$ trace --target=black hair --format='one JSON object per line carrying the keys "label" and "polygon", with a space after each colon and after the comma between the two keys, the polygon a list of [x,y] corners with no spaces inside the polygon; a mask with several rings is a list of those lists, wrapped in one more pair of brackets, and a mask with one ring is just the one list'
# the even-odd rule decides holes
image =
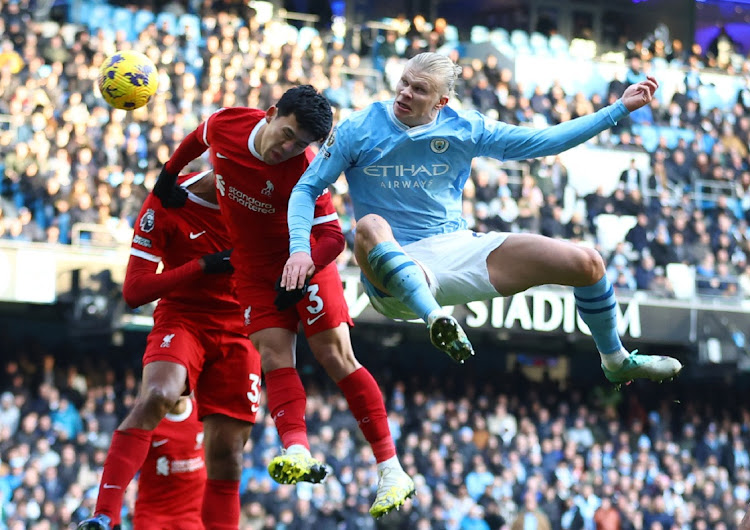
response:
{"label": "black hair", "polygon": [[328,136],[331,129],[333,118],[330,104],[326,98],[315,90],[311,85],[300,85],[286,91],[276,105],[279,116],[287,116],[294,114],[299,126],[317,139],[321,140]]}

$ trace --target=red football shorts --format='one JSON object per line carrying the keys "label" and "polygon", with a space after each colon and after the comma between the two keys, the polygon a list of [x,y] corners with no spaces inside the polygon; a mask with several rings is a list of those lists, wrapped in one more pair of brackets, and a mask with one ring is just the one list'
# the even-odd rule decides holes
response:
{"label": "red football shorts", "polygon": [[260,404],[261,388],[261,368],[260,355],[245,335],[241,315],[223,318],[224,327],[211,326],[211,319],[181,318],[168,319],[162,318],[158,319],[148,337],[146,350],[143,359],[143,365],[158,361],[174,362],[183,365],[187,370],[187,392],[194,391],[198,406],[199,419],[211,414],[220,414],[254,424]]}
{"label": "red football shorts", "polygon": [[273,282],[264,281],[252,282],[237,280],[236,295],[244,310],[245,332],[249,335],[261,330],[271,328],[284,328],[296,333],[301,322],[306,336],[311,336],[323,331],[335,328],[344,323],[354,326],[344,297],[342,281],[336,266],[333,262],[314,275],[310,282],[306,295],[297,305],[280,312],[274,304],[276,293]]}

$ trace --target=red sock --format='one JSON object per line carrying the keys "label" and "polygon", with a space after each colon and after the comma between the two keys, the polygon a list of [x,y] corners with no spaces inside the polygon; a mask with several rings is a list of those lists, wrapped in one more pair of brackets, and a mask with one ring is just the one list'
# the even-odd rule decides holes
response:
{"label": "red sock", "polygon": [[123,430],[115,430],[103,469],[103,473],[99,489],[95,513],[108,516],[114,525],[120,524],[121,513],[124,493],[128,485],[143,464],[147,456],[152,435],[152,431],[133,428]]}
{"label": "red sock", "polygon": [[361,367],[340,381],[338,385],[347,400],[351,412],[358,423],[359,427],[366,439],[370,444],[377,462],[382,462],[396,455],[395,445],[392,438],[387,420],[387,415],[381,392],[375,380],[366,368]]}
{"label": "red sock", "polygon": [[298,373],[295,368],[282,368],[265,373],[265,379],[268,404],[268,408],[274,421],[284,448],[297,444],[302,445],[309,449],[305,420],[306,394]]}
{"label": "red sock", "polygon": [[239,481],[207,479],[203,500],[201,517],[205,530],[237,530],[239,526],[240,512]]}

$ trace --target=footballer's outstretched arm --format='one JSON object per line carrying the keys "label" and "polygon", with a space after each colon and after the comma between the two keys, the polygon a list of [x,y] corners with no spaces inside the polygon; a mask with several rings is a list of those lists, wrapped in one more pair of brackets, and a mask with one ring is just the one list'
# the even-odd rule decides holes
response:
{"label": "footballer's outstretched arm", "polygon": [[158,261],[153,261],[137,256],[131,255],[127,267],[125,280],[123,286],[123,298],[129,307],[135,308],[163,297],[175,288],[183,286],[195,281],[203,275],[203,269],[199,259],[194,259],[180,266],[168,271],[157,273]]}
{"label": "footballer's outstretched arm", "polygon": [[233,271],[230,260],[231,250],[225,250],[194,259],[173,269],[157,274],[159,259],[144,253],[143,257],[131,254],[126,271],[126,275],[123,287],[123,298],[130,308],[134,308],[159,299],[169,294],[173,289],[190,284],[205,274],[216,274],[229,273]]}
{"label": "footballer's outstretched arm", "polygon": [[499,122],[494,123],[485,129],[487,136],[480,141],[478,156],[489,156],[502,160],[522,160],[558,154],[584,142],[616,124],[620,120],[629,114],[623,102],[619,101],[613,105],[601,109],[596,113],[584,116],[543,129],[511,125]]}
{"label": "footballer's outstretched arm", "polygon": [[593,114],[584,116],[541,130],[498,123],[484,129],[490,135],[479,149],[478,156],[489,156],[503,160],[518,160],[541,157],[560,153],[582,143],[603,131],[615,125],[630,113],[650,103],[659,85],[654,76],[629,86],[615,104],[603,108]]}

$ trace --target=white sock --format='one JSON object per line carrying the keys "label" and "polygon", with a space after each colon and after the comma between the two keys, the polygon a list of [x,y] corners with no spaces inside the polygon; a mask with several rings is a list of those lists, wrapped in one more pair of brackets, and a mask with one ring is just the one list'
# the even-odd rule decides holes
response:
{"label": "white sock", "polygon": [[437,317],[447,316],[447,312],[442,307],[432,311],[428,316],[427,323],[428,327]]}
{"label": "white sock", "polygon": [[377,468],[379,473],[380,473],[386,469],[391,469],[402,470],[400,462],[396,454],[394,456],[384,461],[377,464]]}
{"label": "white sock", "polygon": [[615,370],[622,366],[625,360],[629,357],[630,353],[623,347],[620,351],[609,354],[604,354],[600,352],[601,361],[605,368],[609,370]]}
{"label": "white sock", "polygon": [[292,444],[285,450],[286,454],[306,454],[310,457],[310,452],[304,445],[298,444]]}

